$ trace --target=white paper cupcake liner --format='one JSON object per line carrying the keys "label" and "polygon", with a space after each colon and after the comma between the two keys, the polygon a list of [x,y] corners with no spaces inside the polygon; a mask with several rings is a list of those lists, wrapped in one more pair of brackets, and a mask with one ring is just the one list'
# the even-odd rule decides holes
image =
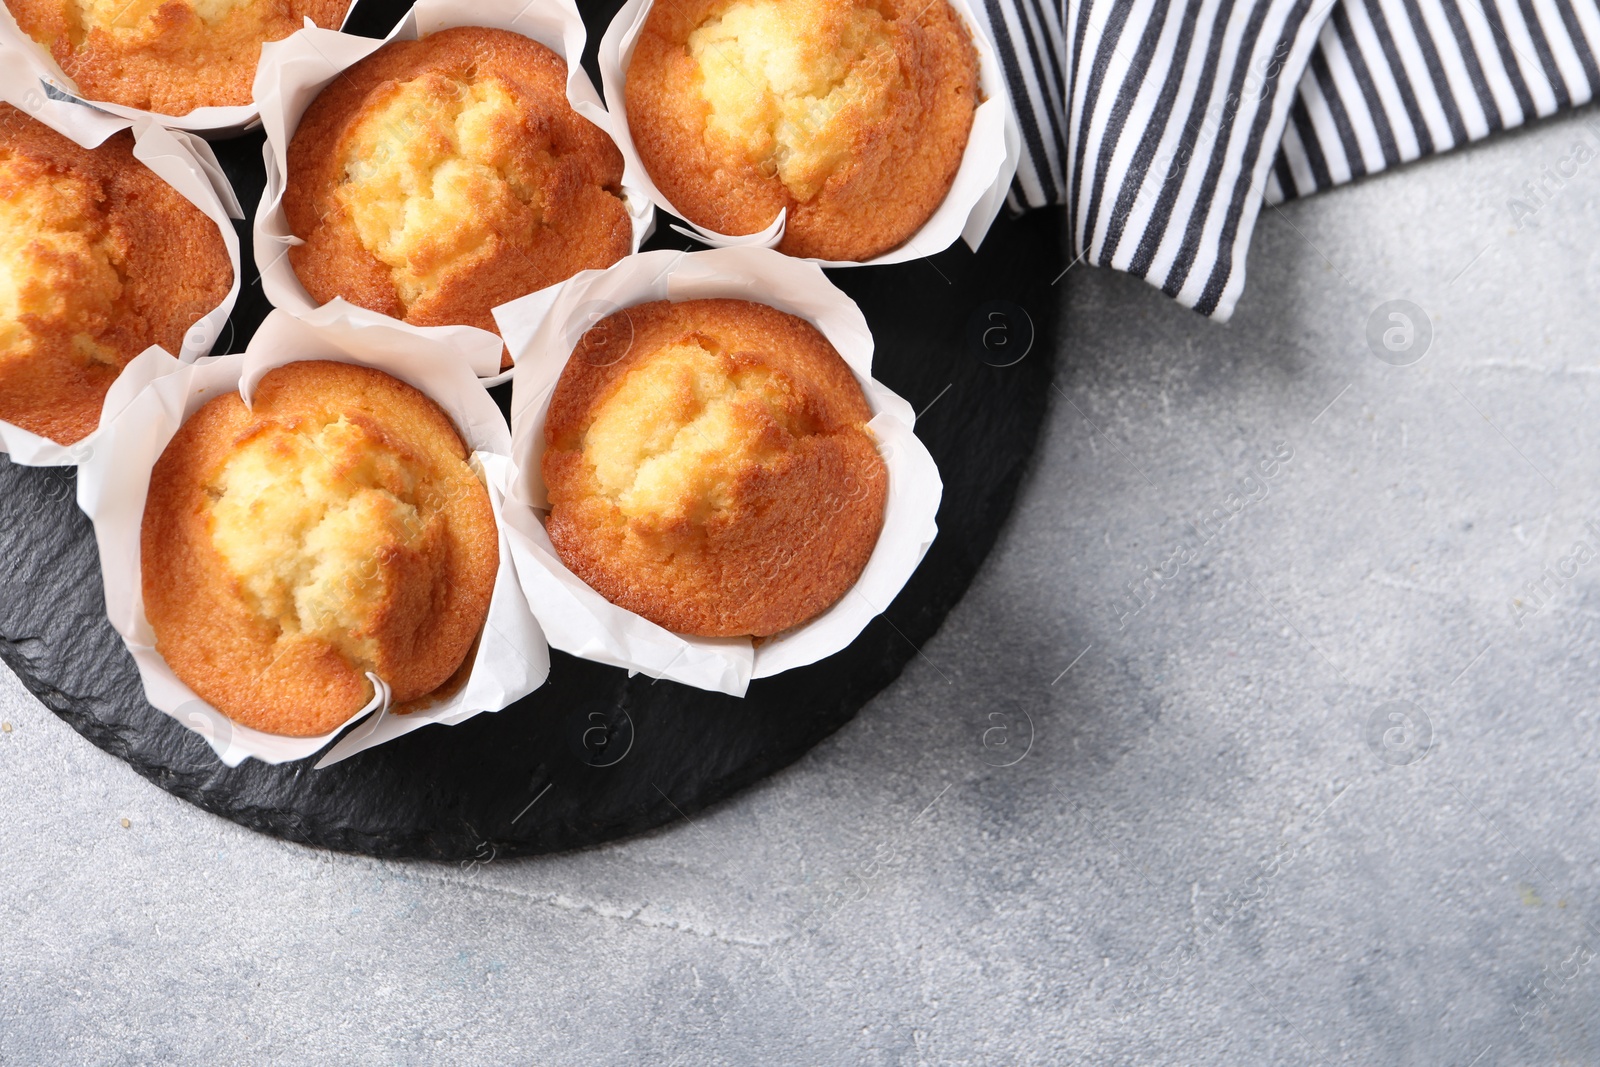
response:
{"label": "white paper cupcake liner", "polygon": [[[134,124],[134,156],[215,222],[226,247],[233,276],[232,285],[222,302],[188,328],[177,358],[154,345],[128,363],[107,395],[101,414],[102,426],[151,381],[177,367],[178,361],[189,362],[210,352],[224,330],[240,289],[240,254],[238,237],[230,219],[243,217],[234,195],[208,144],[193,135],[148,124]],[[92,150],[130,123],[73,104],[47,99],[16,67],[0,71],[0,98],[85,147]],[[0,451],[8,452],[13,463],[36,466],[58,466],[82,463],[95,450],[99,429],[73,445],[63,445],[0,420]]]}
{"label": "white paper cupcake liner", "polygon": [[[548,647],[516,579],[502,513],[511,476],[510,435],[499,409],[466,367],[440,351],[437,342],[386,326],[358,326],[345,320],[317,327],[276,311],[263,322],[243,355],[208,358],[180,367],[148,384],[101,432],[104,441],[80,467],[77,501],[94,523],[109,616],[136,661],[149,703],[204,736],[223,762],[233,767],[249,756],[274,764],[311,756],[357,720],[372,716],[338,742],[317,765],[322,767],[431,723],[453,725],[482,712],[500,710],[543,683],[549,668]],[[266,733],[231,722],[179,680],[158,652],[142,601],[140,531],[151,470],[182,423],[209,400],[234,390],[248,401],[260,379],[270,370],[295,361],[320,359],[370,366],[410,383],[442,406],[472,451],[472,463],[484,479],[500,531],[500,565],[485,625],[464,685],[444,701],[408,714],[389,714],[389,687],[374,675],[375,698],[337,729],[319,737],[296,738]]]}
{"label": "white paper cupcake liner", "polygon": [[[383,42],[309,27],[264,48],[255,86],[255,98],[268,139],[264,150],[267,181],[254,223],[254,252],[265,295],[274,306],[303,317],[318,308],[289,263],[288,250],[303,242],[292,234],[282,202],[287,172],[286,151],[302,116],[324,87],[340,74],[392,40],[411,40],[455,26],[479,26],[509,30],[538,41],[562,57],[568,66],[567,97],[574,111],[607,132],[610,126],[599,96],[580,65],[587,34],[573,0],[420,0]],[[448,339],[479,375],[498,385],[511,376],[500,371],[501,339],[489,331],[460,326],[477,337],[473,343],[465,344],[466,335]],[[623,195],[632,223],[632,251],[636,251],[654,228],[654,209],[648,196],[624,178]],[[425,333],[431,328],[411,326],[389,316],[339,301],[352,321],[387,324]]]}
{"label": "white paper cupcake liner", "polygon": [[[942,485],[936,464],[913,430],[915,415],[909,403],[871,377],[873,340],[860,309],[813,264],[762,248],[726,248],[692,253],[655,251],[632,256],[606,270],[581,272],[552,294],[537,294],[496,308],[496,319],[516,361],[512,407],[514,473],[505,515],[519,580],[551,646],[584,658],[714,691],[743,696],[750,681],[818,661],[846,647],[896,596],[933,542]],[[884,528],[860,578],[838,603],[807,623],[755,645],[748,639],[709,639],[678,635],[606,600],[560,562],[543,524],[548,504],[541,472],[546,415],[553,391],[575,345],[589,327],[616,310],[663,298],[675,301],[716,297],[743,299],[766,304],[810,321],[826,336],[853,371],[875,416],[869,423],[889,470]]]}
{"label": "white paper cupcake liner", "polygon": [[[984,99],[975,112],[965,152],[951,188],[937,210],[921,228],[898,247],[868,260],[854,261],[810,260],[825,267],[842,267],[898,263],[934,255],[961,238],[974,250],[979,246],[1003,204],[1021,156],[1021,138],[1007,85],[984,21],[976,18],[967,0],[947,0],[969,29],[979,59],[980,89]],[[625,182],[643,191],[658,207],[689,222],[687,227],[672,224],[672,229],[712,247],[776,247],[783,235],[785,218],[783,211],[763,230],[749,235],[728,235],[690,221],[664,195],[646,171],[630,133],[625,100],[626,71],[654,0],[628,0],[610,23],[599,46],[598,61],[611,132],[625,159]]]}
{"label": "white paper cupcake liner", "polygon": [[[128,107],[106,101],[87,100],[79,95],[77,85],[62,69],[49,50],[22,31],[7,6],[0,4],[0,50],[6,54],[6,63],[26,77],[29,83],[65,105],[122,121],[123,126],[143,120],[171,129],[219,137],[235,135],[259,124],[259,113],[255,104],[201,107],[181,116]],[[357,0],[351,0],[345,19],[353,12]]]}

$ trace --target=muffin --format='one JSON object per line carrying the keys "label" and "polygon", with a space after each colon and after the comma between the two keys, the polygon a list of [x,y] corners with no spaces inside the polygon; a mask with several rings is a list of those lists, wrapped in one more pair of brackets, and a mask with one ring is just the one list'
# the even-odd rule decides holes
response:
{"label": "muffin", "polygon": [[237,393],[220,396],[196,411],[171,440],[153,469],[141,528],[142,596],[158,650],[178,678],[234,722],[273,734],[316,737],[337,728],[372,698],[369,671],[388,683],[396,706],[421,699],[454,681],[484,625],[499,563],[498,534],[487,492],[468,464],[469,450],[445,413],[419,390],[376,370],[335,362],[303,361],[276,368],[261,379],[248,409]]}
{"label": "muffin", "polygon": [[10,106],[0,103],[0,418],[62,444],[76,443],[96,428],[106,393],[125,365],[153,343],[179,353],[186,330],[224,300],[232,285],[232,263],[217,224],[133,156],[133,135],[122,131],[90,151]]}
{"label": "muffin", "polygon": [[735,236],[760,231],[787,208],[786,232],[778,250],[792,255],[837,260],[866,260],[901,245],[927,222],[947,194],[960,167],[979,96],[978,59],[967,27],[943,0],[655,0],[626,71],[625,112],[641,161],[663,195],[692,223]]}
{"label": "muffin", "polygon": [[286,211],[292,234],[306,242],[288,251],[295,272],[313,299],[322,304],[338,297],[418,326],[466,324],[497,332],[490,310],[496,305],[564,280],[582,270],[609,266],[632,250],[632,225],[621,194],[623,159],[607,135],[572,109],[566,97],[567,64],[549,48],[508,30],[458,26],[413,41],[391,42],[332,82],[308,108],[287,150]]}
{"label": "muffin", "polygon": [[5,0],[22,31],[48,49],[83,97],[182,117],[198,107],[249,105],[262,43],[283,39],[302,27],[306,17],[325,29],[338,29],[351,0]]}
{"label": "muffin", "polygon": [[548,534],[564,564],[608,600],[674,632],[704,637],[768,636],[801,624],[840,600],[861,575],[882,529],[889,475],[866,424],[873,414],[848,365],[811,323],[764,305],[738,299],[643,303],[603,319],[580,340],[557,383],[548,412],[542,469],[549,496]]}

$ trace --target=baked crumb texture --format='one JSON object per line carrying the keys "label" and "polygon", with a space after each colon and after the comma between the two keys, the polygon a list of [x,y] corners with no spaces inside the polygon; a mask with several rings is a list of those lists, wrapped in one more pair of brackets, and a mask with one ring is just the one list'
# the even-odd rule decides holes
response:
{"label": "baked crumb texture", "polygon": [[622,156],[606,134],[573,111],[566,98],[567,66],[553,51],[510,31],[462,26],[411,42],[393,42],[347,71],[320,94],[306,113],[288,148],[285,205],[291,230],[306,243],[289,250],[290,262],[313,299],[322,304],[337,297],[416,325],[466,324],[497,332],[492,307],[563,280],[583,269],[608,267],[631,251],[632,227],[621,194]]}
{"label": "baked crumb texture", "polygon": [[10,106],[0,103],[0,418],[62,444],[76,443],[96,428],[106,392],[128,361],[154,343],[178,354],[187,328],[223,301],[232,283],[231,263],[217,224],[133,157],[133,135],[122,131],[90,151]]}
{"label": "baked crumb texture", "polygon": [[180,117],[199,107],[248,105],[251,101],[253,82],[263,42],[281,40],[302,27],[307,16],[326,30],[339,28],[350,0],[5,0],[22,31],[47,48],[83,97]]}
{"label": "baked crumb texture", "polygon": [[901,245],[929,219],[947,194],[961,163],[978,98],[978,61],[967,27],[943,0],[656,0],[641,32],[626,75],[625,105],[632,137],[645,167],[664,196],[692,222],[726,234],[758,232],[787,208],[787,227],[779,250],[792,255],[837,260],[866,260]]}
{"label": "baked crumb texture", "polygon": [[487,492],[468,464],[469,452],[444,411],[416,389],[374,369],[309,360],[285,365],[262,378],[249,410],[236,393],[212,399],[185,423],[154,467],[142,527],[143,597],[158,649],[179,678],[231,720],[269,733],[315,737],[336,728],[371,699],[370,671],[389,684],[396,705],[422,698],[452,679],[484,625],[499,561],[498,536]]}
{"label": "baked crumb texture", "polygon": [[607,599],[672,631],[695,636],[767,636],[806,622],[839,600],[859,578],[882,530],[888,471],[866,426],[872,413],[850,369],[820,332],[803,320],[764,305],[733,299],[648,303],[618,312],[589,330],[570,358],[551,400],[542,468],[552,506],[547,529],[564,564]]}

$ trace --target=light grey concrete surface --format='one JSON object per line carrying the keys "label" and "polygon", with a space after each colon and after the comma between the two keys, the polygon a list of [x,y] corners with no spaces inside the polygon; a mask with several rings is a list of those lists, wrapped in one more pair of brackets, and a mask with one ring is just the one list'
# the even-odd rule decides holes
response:
{"label": "light grey concrete surface", "polygon": [[[1600,1064],[1600,707],[1600,495],[1600,117],[1591,111],[1264,215],[1253,245],[1248,293],[1231,325],[1207,323],[1133,279],[1077,268],[1061,282],[1069,329],[1043,445],[1016,514],[968,597],[894,687],[796,766],[719,808],[646,837],[554,859],[464,867],[382,862],[320,853],[253,835],[174,800],[80,739],[5,676],[0,692],[0,996],[0,1063],[283,1062],[565,1064]],[[1419,305],[1434,334],[1422,359],[1403,367],[1378,359],[1365,339],[1370,314],[1390,298]],[[1576,170],[1519,229],[1507,202],[1563,161]],[[954,393],[925,416],[951,417]]]}

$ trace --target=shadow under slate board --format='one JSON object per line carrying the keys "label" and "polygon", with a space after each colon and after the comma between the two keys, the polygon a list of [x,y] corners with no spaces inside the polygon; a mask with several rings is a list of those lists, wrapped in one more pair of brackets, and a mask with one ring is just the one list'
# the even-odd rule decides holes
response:
{"label": "shadow under slate board", "polygon": [[[76,507],[74,470],[25,468],[0,458],[0,656],[40,700],[81,734],[172,794],[251,829],[311,845],[383,856],[459,860],[545,853],[590,845],[681,820],[789,764],[844,724],[913,659],[964,593],[1009,512],[1046,408],[1056,340],[1056,295],[1050,284],[1064,266],[1059,215],[1038,212],[1019,220],[1001,217],[976,255],[960,245],[927,260],[892,266],[831,271],[829,276],[861,305],[876,339],[875,375],[923,412],[916,427],[938,463],[945,485],[937,540],[901,595],[847,649],[820,663],[754,682],[742,701],[554,653],[548,683],[511,707],[452,727],[429,727],[318,772],[312,759],[276,767],[254,761],[227,769],[199,737],[147,704],[134,663],[106,618],[92,528]],[[215,144],[246,211],[253,211],[263,185],[260,133]],[[257,280],[244,287],[224,349],[240,352],[268,309]],[[379,37],[402,15],[405,5],[364,0],[350,28]],[[614,8],[608,5],[584,5],[593,48]],[[662,215],[650,247],[691,248]],[[246,224],[242,224],[245,280],[255,278]],[[505,409],[511,387],[494,390]]]}

